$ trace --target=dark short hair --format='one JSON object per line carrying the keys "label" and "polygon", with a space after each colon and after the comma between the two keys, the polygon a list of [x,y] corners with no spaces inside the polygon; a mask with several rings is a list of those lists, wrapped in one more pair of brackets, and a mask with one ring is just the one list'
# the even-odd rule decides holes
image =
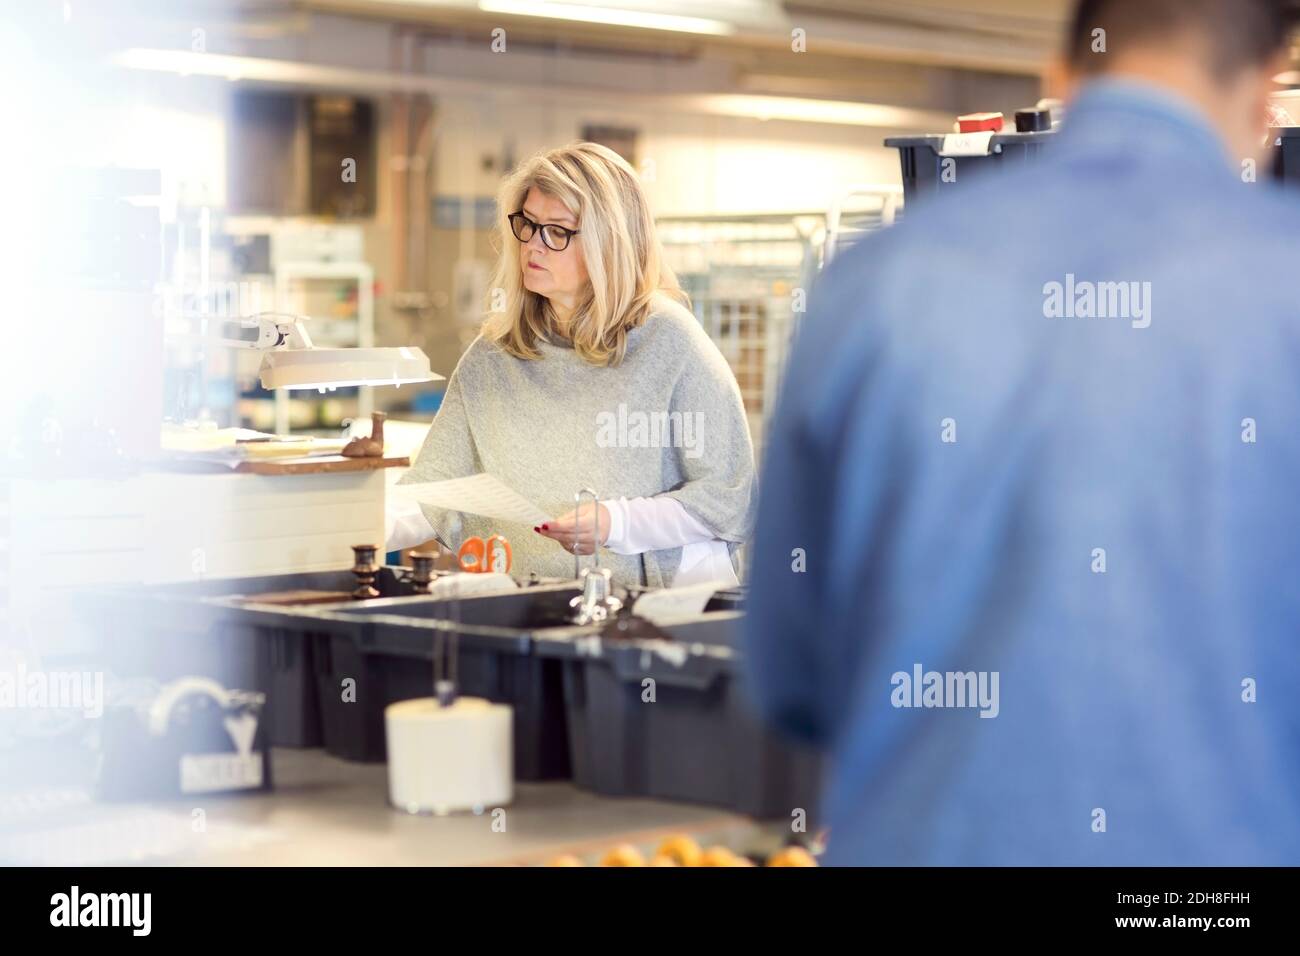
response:
{"label": "dark short hair", "polygon": [[1106,53],[1157,48],[1165,41],[1192,33],[1208,42],[1210,61],[1207,65],[1217,77],[1228,78],[1249,67],[1261,67],[1288,44],[1290,31],[1300,22],[1300,7],[1295,0],[1080,0],[1076,5],[1066,54],[1074,70],[1087,74],[1106,73],[1110,58],[1096,49],[1099,28],[1104,31]]}

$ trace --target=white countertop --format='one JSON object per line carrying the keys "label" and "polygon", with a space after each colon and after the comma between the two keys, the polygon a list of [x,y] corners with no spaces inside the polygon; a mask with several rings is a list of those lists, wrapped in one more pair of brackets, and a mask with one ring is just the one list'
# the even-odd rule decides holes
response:
{"label": "white countertop", "polygon": [[745,817],[716,808],[643,799],[603,797],[579,790],[570,783],[517,783],[514,802],[498,815],[489,807],[480,815],[410,816],[387,806],[386,765],[351,763],[328,756],[323,750],[276,749],[273,753],[274,792],[262,794],[213,796],[197,800],[112,805],[94,802],[86,792],[70,789],[23,797],[11,796],[9,806],[0,806],[0,862],[61,865],[131,864],[158,865],[393,866],[539,864],[563,852],[591,858],[615,843],[654,844],[673,833],[690,833],[703,843],[747,843],[755,838],[758,826]]}

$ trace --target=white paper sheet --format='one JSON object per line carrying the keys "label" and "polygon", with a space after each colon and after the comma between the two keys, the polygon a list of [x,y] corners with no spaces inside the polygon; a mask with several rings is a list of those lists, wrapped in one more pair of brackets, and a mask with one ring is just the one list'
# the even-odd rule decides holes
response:
{"label": "white paper sheet", "polygon": [[518,585],[508,573],[464,573],[454,574],[439,578],[433,584],[429,592],[432,596],[451,599],[478,594],[517,589]]}
{"label": "white paper sheet", "polygon": [[715,592],[728,586],[724,581],[715,581],[685,586],[648,591],[639,596],[632,608],[632,613],[657,625],[664,625],[699,615]]}
{"label": "white paper sheet", "polygon": [[423,504],[531,526],[536,526],[551,519],[544,511],[494,476],[486,473],[442,481],[393,486],[388,490],[390,494],[399,493]]}

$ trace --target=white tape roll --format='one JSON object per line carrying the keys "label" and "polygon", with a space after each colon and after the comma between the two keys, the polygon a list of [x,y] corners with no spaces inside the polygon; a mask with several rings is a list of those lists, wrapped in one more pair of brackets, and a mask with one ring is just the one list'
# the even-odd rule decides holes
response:
{"label": "white tape roll", "polygon": [[447,813],[462,810],[491,809],[511,803],[513,792],[512,710],[508,705],[494,704],[481,698],[461,697],[448,707],[441,707],[433,697],[408,700],[388,706],[385,712],[390,800],[393,806],[411,813]]}

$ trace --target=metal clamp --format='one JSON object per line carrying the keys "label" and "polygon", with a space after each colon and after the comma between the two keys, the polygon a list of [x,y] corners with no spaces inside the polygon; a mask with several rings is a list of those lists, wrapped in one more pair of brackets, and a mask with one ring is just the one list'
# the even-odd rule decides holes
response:
{"label": "metal clamp", "polygon": [[[589,488],[583,488],[575,494],[575,503],[574,516],[575,524],[580,528],[581,504],[584,495],[590,496],[594,513],[593,549],[594,569],[600,569],[599,549],[599,500],[597,492]],[[574,553],[575,561],[575,579],[582,579],[581,559],[575,543]]]}
{"label": "metal clamp", "polygon": [[582,594],[572,599],[569,604],[575,611],[573,622],[580,626],[604,622],[621,610],[623,602],[612,595],[612,572],[600,566],[599,517],[599,499],[597,493],[589,488],[584,488],[575,494],[575,524],[580,527],[580,509],[583,496],[589,494],[594,509],[593,522],[593,568],[581,569],[581,560],[575,544],[575,576],[583,585]]}

